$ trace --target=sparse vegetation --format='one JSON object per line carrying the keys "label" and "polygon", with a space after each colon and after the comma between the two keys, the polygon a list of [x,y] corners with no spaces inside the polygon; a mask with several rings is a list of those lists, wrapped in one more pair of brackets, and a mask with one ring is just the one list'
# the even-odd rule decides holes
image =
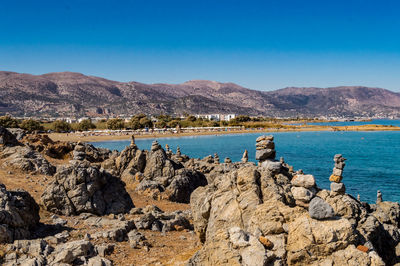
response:
{"label": "sparse vegetation", "polygon": [[19,124],[20,128],[21,128],[30,132],[36,131],[40,131],[45,129],[44,128],[39,121],[34,120],[32,119],[29,119],[22,121],[20,125]]}
{"label": "sparse vegetation", "polygon": [[7,128],[18,128],[19,126],[19,121],[17,119],[10,117],[12,116],[7,115],[5,116],[1,116],[0,119],[0,126]]}

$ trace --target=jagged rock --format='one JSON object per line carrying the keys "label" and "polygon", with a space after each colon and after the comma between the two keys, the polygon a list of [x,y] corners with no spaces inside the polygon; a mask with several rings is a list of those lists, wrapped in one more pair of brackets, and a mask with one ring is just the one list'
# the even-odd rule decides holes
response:
{"label": "jagged rock", "polygon": [[20,144],[14,135],[11,133],[5,128],[1,126],[0,127],[0,146],[15,146]]}
{"label": "jagged rock", "polygon": [[0,183],[0,243],[9,243],[19,239],[26,239],[31,237],[31,232],[38,224],[40,219],[39,214],[39,207],[31,196],[26,192],[22,190],[12,191],[7,191],[4,185]]}
{"label": "jagged rock", "polygon": [[328,220],[322,221],[314,220],[306,216],[304,216],[297,219],[293,222],[289,224],[287,245],[286,248],[288,252],[288,260],[289,264],[304,263],[312,260],[311,256],[323,257],[341,249],[345,248],[356,240],[356,236],[354,235],[352,226],[347,219],[333,220]]}
{"label": "jagged rock", "polygon": [[310,217],[319,220],[330,218],[334,216],[334,211],[332,207],[326,202],[322,199],[318,197],[314,197],[310,202],[309,207],[309,211]]}
{"label": "jagged rock", "polygon": [[[218,265],[222,264],[237,265],[349,265],[385,265],[393,265],[400,260],[400,232],[399,225],[400,205],[380,203],[374,206],[359,202],[351,196],[343,193],[332,193],[318,188],[311,178],[292,179],[292,175],[285,163],[277,162],[282,166],[272,171],[262,165],[273,160],[266,160],[259,165],[243,164],[237,168],[233,167],[226,172],[222,171],[210,179],[207,186],[198,188],[192,193],[190,201],[195,231],[204,246],[189,260],[188,265]],[[368,248],[368,254],[359,250],[355,246],[362,245]],[[252,259],[257,258],[257,262],[250,260],[246,252],[250,248],[252,253]],[[344,159],[338,161],[336,167],[344,168]],[[304,175],[300,171],[296,175]],[[264,137],[259,141],[265,141]]]}
{"label": "jagged rock", "polygon": [[170,184],[166,187],[165,192],[168,196],[168,199],[172,201],[185,203],[189,203],[191,193],[198,187],[207,185],[207,181],[201,173],[197,172],[184,170],[179,175],[175,175]]}
{"label": "jagged rock", "polygon": [[134,206],[130,197],[126,191],[123,182],[101,169],[84,163],[76,163],[78,164],[61,167],[54,176],[55,180],[47,187],[42,196],[42,202],[47,210],[55,213],[67,215],[77,215],[86,212],[98,215],[110,214],[127,213]]}
{"label": "jagged rock", "polygon": [[[7,254],[1,264],[5,266],[18,265],[46,265],[46,261],[47,261],[46,257],[52,252],[53,252],[53,248],[47,244],[45,240],[40,239],[36,240],[20,240],[14,241],[14,243],[8,246],[8,250]],[[0,260],[1,263],[1,257]]]}
{"label": "jagged rock", "polygon": [[4,160],[3,164],[10,167],[22,170],[28,172],[37,172],[46,175],[54,175],[56,168],[49,163],[39,152],[33,150],[27,146],[13,146],[11,147],[7,147],[2,151],[0,155]]}
{"label": "jagged rock", "polygon": [[[17,140],[20,141],[26,136],[26,131],[22,129],[18,128],[7,128],[7,129],[10,133],[14,135]],[[1,132],[0,134],[1,136]]]}

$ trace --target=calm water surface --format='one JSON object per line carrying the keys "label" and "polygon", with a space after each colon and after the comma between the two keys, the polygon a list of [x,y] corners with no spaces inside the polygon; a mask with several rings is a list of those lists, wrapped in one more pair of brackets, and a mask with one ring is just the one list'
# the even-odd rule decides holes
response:
{"label": "calm water surface", "polygon": [[[325,122],[307,123],[311,125],[331,126],[349,126],[368,125],[373,125],[400,126],[400,120],[380,119],[374,119],[376,120],[366,121],[345,121],[329,122]],[[291,125],[299,125],[304,123],[295,123]]]}
{"label": "calm water surface", "polygon": [[[306,173],[313,174],[316,178],[319,187],[329,189],[330,182],[328,180],[333,168],[333,155],[340,153],[347,158],[343,181],[346,186],[347,192],[356,197],[359,193],[362,201],[375,202],[377,189],[383,192],[383,199],[400,202],[400,132],[392,132],[293,132],[271,133],[275,138],[275,142],[277,153],[277,158],[284,157],[285,161],[296,169],[302,169]],[[234,161],[239,161],[245,149],[249,150],[249,161],[255,161],[255,139],[262,134],[251,134],[219,135],[170,138],[163,138],[157,139],[162,146],[168,144],[174,151],[178,145],[181,149],[181,152],[195,158],[201,158],[217,152],[222,160],[226,157],[230,157]],[[93,143],[95,146],[121,150],[128,146],[130,141],[106,141]],[[149,149],[154,139],[138,139],[136,143],[140,149]]]}

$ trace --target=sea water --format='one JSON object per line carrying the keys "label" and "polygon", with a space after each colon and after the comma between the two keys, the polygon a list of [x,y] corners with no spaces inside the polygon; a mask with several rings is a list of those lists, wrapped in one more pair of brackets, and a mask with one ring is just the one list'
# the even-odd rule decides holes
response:
{"label": "sea water", "polygon": [[[305,173],[314,175],[319,187],[329,189],[330,184],[329,179],[334,165],[333,158],[335,154],[341,154],[347,159],[342,181],[346,186],[346,192],[356,197],[359,193],[361,200],[371,203],[375,203],[377,190],[381,190],[384,200],[400,202],[400,132],[393,131],[375,132],[293,132],[245,134],[197,136],[156,139],[164,147],[167,143],[174,152],[179,145],[182,153],[195,158],[200,158],[217,153],[222,161],[226,157],[239,162],[245,149],[249,151],[249,160],[255,162],[255,141],[258,136],[266,134],[274,135],[278,160],[281,156],[290,165],[294,166],[295,170],[302,169]],[[92,143],[92,145],[122,151],[131,141],[105,141]],[[150,149],[153,139],[137,139],[136,143],[140,149]]]}

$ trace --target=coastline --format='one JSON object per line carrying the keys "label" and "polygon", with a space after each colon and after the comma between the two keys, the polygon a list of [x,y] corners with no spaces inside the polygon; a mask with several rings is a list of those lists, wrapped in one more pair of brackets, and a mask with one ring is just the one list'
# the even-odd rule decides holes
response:
{"label": "coastline", "polygon": [[[254,129],[254,130],[249,129],[241,130],[219,131],[203,131],[195,132],[173,133],[155,133],[151,134],[135,135],[136,139],[160,138],[181,137],[191,136],[214,135],[239,134],[262,133],[287,132],[301,132],[324,131],[400,131],[400,127],[380,125],[361,125],[359,126],[310,126],[304,127],[304,126],[285,128]],[[51,133],[47,135],[54,141],[68,141],[75,142],[79,141],[88,142],[115,141],[122,140],[128,140],[131,138],[131,134],[126,134],[119,132],[115,132],[115,134],[101,135],[82,135],[82,133]]]}

